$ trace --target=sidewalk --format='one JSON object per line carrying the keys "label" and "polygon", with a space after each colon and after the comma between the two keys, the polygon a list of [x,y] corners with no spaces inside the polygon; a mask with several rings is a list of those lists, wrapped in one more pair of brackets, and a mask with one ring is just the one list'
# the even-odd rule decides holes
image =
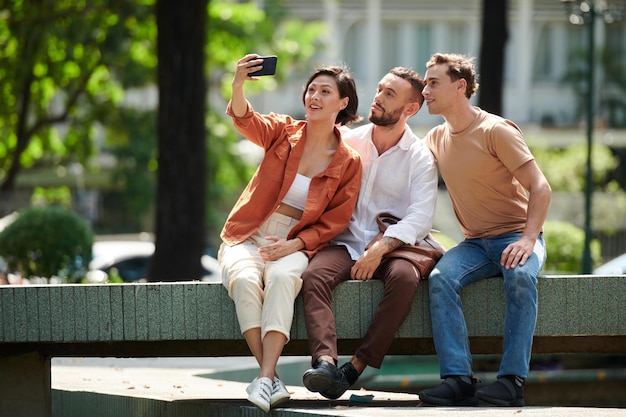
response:
{"label": "sidewalk", "polygon": [[[167,414],[135,414],[139,415],[196,416],[209,416],[217,414],[211,407],[220,404],[238,411],[218,414],[223,415],[267,416],[245,400],[246,383],[207,378],[206,375],[219,370],[256,365],[248,358],[181,358],[124,360],[89,358],[62,358],[53,360],[52,373],[53,400],[62,403],[54,405],[53,417],[66,417],[68,409],[89,411],[89,417],[133,417],[130,409],[168,409]],[[603,417],[626,416],[626,409],[612,408],[550,407],[501,408],[493,407],[461,408],[431,407],[421,406],[418,395],[375,391],[349,391],[336,401],[330,401],[300,386],[287,385],[292,397],[290,401],[272,411],[269,415],[279,416],[416,417],[480,417],[511,416],[534,417],[544,416],[567,417]],[[176,405],[189,409],[192,403],[197,413],[177,411]],[[123,410],[123,414],[116,414],[115,410]],[[86,402],[81,405],[72,402]]]}

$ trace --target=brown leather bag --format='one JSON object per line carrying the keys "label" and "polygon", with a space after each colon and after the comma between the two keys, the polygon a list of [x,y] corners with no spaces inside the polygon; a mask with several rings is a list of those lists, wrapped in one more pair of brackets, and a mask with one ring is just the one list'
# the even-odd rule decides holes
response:
{"label": "brown leather bag", "polygon": [[[445,247],[439,242],[429,233],[425,238],[414,245],[405,244],[384,255],[384,257],[393,258],[402,258],[412,263],[418,270],[422,279],[427,279],[437,262],[443,255],[446,251]],[[366,249],[383,237],[384,233],[389,225],[396,224],[400,219],[388,213],[383,213],[376,217],[380,232],[367,246]]]}

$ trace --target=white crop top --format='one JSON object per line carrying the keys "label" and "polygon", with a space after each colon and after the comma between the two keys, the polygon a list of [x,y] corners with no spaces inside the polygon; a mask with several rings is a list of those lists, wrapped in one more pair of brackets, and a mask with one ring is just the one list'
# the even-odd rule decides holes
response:
{"label": "white crop top", "polygon": [[282,202],[283,203],[296,208],[300,210],[304,210],[304,208],[308,194],[311,180],[312,179],[301,174],[297,174],[290,188],[284,198]]}

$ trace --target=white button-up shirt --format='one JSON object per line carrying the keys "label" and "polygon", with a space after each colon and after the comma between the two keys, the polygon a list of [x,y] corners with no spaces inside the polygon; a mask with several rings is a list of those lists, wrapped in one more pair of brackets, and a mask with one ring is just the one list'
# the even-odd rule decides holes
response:
{"label": "white button-up shirt", "polygon": [[346,143],[356,150],[362,158],[362,180],[358,200],[349,225],[332,240],[331,244],[346,246],[353,260],[357,260],[364,252],[366,245],[380,232],[375,218],[382,213],[390,213],[403,220],[387,228],[385,236],[395,238],[409,244],[413,244],[422,239],[431,231],[437,198],[437,170],[433,155],[407,124],[404,134],[398,143],[380,156],[372,140],[372,123],[348,131],[342,130],[342,137]]}

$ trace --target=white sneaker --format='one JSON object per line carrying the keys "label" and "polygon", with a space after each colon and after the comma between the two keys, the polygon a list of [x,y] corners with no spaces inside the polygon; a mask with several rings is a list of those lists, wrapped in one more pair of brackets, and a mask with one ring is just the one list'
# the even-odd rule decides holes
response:
{"label": "white sneaker", "polygon": [[248,395],[249,394],[252,392],[253,385],[258,379],[258,377],[255,377],[251,383],[246,387],[246,391]]}
{"label": "white sneaker", "polygon": [[274,377],[273,381],[271,397],[270,401],[271,407],[274,407],[285,402],[290,399],[290,395],[284,383],[278,378]]}
{"label": "white sneaker", "polygon": [[249,385],[246,389],[248,395],[247,399],[256,406],[263,411],[267,413],[270,409],[270,401],[272,394],[272,382],[269,378],[265,377],[255,378]]}

